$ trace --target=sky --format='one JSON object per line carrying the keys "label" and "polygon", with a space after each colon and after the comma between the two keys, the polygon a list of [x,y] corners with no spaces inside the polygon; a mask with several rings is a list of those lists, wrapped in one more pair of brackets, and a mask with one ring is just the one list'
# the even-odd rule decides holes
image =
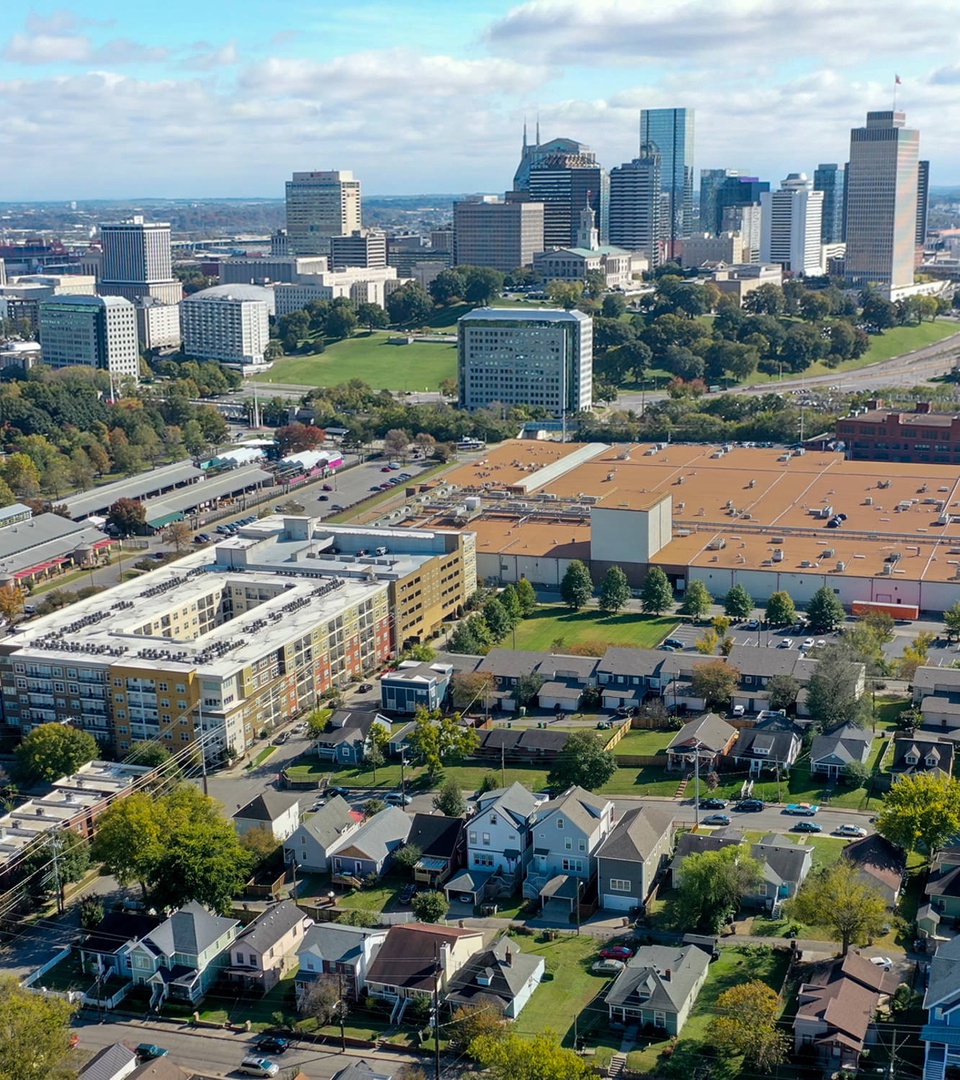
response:
{"label": "sky", "polygon": [[695,110],[695,169],[731,168],[772,181],[848,157],[850,127],[863,125],[867,110],[891,108],[897,74],[898,105],[921,134],[921,156],[930,159],[932,185],[960,183],[960,28],[956,0],[801,0],[416,0],[170,0],[149,4],[128,0],[79,0],[69,5],[10,6],[0,32],[0,201],[164,197],[280,197],[292,171],[345,168],[360,178],[366,195],[503,191],[510,187],[526,118],[532,132],[538,115],[543,140],[563,136],[589,144],[607,169],[637,155],[640,109],[683,106]]}

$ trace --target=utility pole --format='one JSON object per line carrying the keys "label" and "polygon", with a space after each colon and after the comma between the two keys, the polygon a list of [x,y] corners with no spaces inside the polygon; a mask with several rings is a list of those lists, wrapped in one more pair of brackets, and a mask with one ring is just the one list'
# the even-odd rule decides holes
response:
{"label": "utility pole", "polygon": [[440,1050],[439,1039],[440,1030],[439,1007],[439,991],[442,968],[438,949],[435,972],[435,981],[433,995],[435,1054],[435,1080],[441,1080]]}
{"label": "utility pole", "polygon": [[582,880],[578,878],[577,881],[576,897],[575,901],[576,915],[576,932],[577,936],[580,936],[581,930],[581,919],[580,904],[581,892],[583,884]]}
{"label": "utility pole", "polygon": [[345,1052],[345,1038],[344,1017],[343,976],[343,972],[338,970],[339,992],[338,1010],[340,1030],[341,1050]]}
{"label": "utility pole", "polygon": [[500,768],[501,774],[501,787],[505,787],[505,744],[501,743],[501,764]]}
{"label": "utility pole", "polygon": [[61,849],[62,837],[59,829],[52,832],[51,839],[52,871],[54,878],[55,891],[58,914],[63,914],[64,908],[64,900],[59,863],[58,858]]}

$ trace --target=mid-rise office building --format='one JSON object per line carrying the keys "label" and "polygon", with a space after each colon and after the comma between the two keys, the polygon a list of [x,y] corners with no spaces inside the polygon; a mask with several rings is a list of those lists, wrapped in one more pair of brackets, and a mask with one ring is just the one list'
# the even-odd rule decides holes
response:
{"label": "mid-rise office building", "polygon": [[846,171],[844,167],[835,163],[822,163],[817,166],[814,173],[814,189],[823,192],[822,228],[821,235],[823,245],[843,243],[845,235],[846,197]]}
{"label": "mid-rise office building", "polygon": [[164,304],[152,297],[143,297],[134,302],[140,351],[172,347],[178,347],[182,341],[179,304]]}
{"label": "mid-rise office building", "polygon": [[431,231],[430,238],[430,245],[431,251],[439,253],[448,253],[452,254],[454,251],[455,240],[454,229],[450,227],[442,229]]}
{"label": "mid-rise office building", "polygon": [[682,265],[686,267],[699,267],[713,263],[721,263],[727,265],[737,265],[751,261],[745,255],[743,237],[739,232],[727,232],[716,235],[706,232],[692,234],[684,242]]}
{"label": "mid-rise office building", "polygon": [[53,296],[39,304],[39,334],[44,363],[55,368],[85,366],[108,372],[112,379],[138,381],[140,361],[134,303],[120,297],[74,296]]}
{"label": "mid-rise office building", "polygon": [[544,251],[554,247],[566,247],[577,244],[581,210],[591,208],[595,214],[601,243],[607,243],[609,234],[609,175],[597,162],[593,152],[583,148],[579,154],[551,154],[532,167],[529,176],[529,193],[531,200],[543,203],[544,225]]}
{"label": "mid-rise office building", "polygon": [[489,267],[507,273],[519,267],[532,265],[534,255],[544,249],[544,204],[540,201],[505,200],[492,196],[476,196],[454,203],[453,256],[456,264]]}
{"label": "mid-rise office building", "polygon": [[770,184],[755,177],[738,176],[725,179],[716,189],[713,200],[714,216],[711,222],[707,224],[701,216],[703,231],[723,232],[731,230],[732,226],[723,219],[728,207],[739,207],[760,206],[762,193],[770,191]]}
{"label": "mid-rise office building", "polygon": [[324,256],[307,256],[271,255],[269,256],[234,256],[221,260],[219,267],[220,284],[226,285],[239,284],[264,284],[272,282],[296,283],[305,273],[309,275],[325,272],[328,268],[328,259]]}
{"label": "mid-rise office building", "polygon": [[714,233],[718,231],[721,214],[718,209],[717,198],[717,193],[727,180],[739,178],[739,171],[730,169],[700,169],[699,215],[700,233]]}
{"label": "mid-rise office building", "polygon": [[646,255],[650,268],[658,267],[662,263],[663,243],[663,227],[661,219],[662,193],[662,157],[654,146],[643,146],[639,157],[612,169],[610,175],[609,241],[613,245]]}
{"label": "mid-rise office building", "polygon": [[350,299],[357,303],[374,303],[384,307],[386,298],[401,283],[393,266],[369,269],[357,267],[311,275],[302,275],[298,282],[290,284],[281,283],[274,287],[275,313],[278,317],[303,309],[313,300],[331,300],[341,297]]}
{"label": "mid-rise office building", "polygon": [[783,180],[779,191],[761,194],[762,224],[760,259],[762,263],[779,263],[783,269],[798,274],[813,276],[823,274],[821,231],[823,192],[813,190],[812,183],[804,173],[791,173]]}
{"label": "mid-rise office building", "polygon": [[188,297],[180,304],[183,353],[194,358],[218,361],[230,367],[250,369],[265,366],[265,352],[269,339],[269,305],[254,292],[246,296],[245,290],[260,290],[254,286],[235,286],[235,294],[219,292],[205,295],[206,291]]}
{"label": "mid-rise office building", "polygon": [[329,255],[331,237],[348,235],[361,228],[361,185],[351,171],[294,172],[292,180],[286,182],[286,244],[290,255]]}
{"label": "mid-rise office building", "polygon": [[759,263],[762,231],[762,208],[758,203],[747,205],[733,205],[724,207],[720,234],[735,233],[740,235],[743,247],[743,263]]}
{"label": "mid-rise office building", "polygon": [[905,127],[905,114],[901,111],[868,112],[865,127],[852,129],[847,184],[847,216],[845,269],[847,277],[856,282],[871,283],[897,287],[913,284],[918,227],[919,131]]}
{"label": "mid-rise office building", "polygon": [[0,317],[28,322],[35,331],[38,324],[40,302],[55,296],[70,295],[96,295],[96,280],[93,276],[74,274],[33,274],[10,277],[10,281],[0,284]]}
{"label": "mid-rise office building", "polygon": [[147,222],[139,215],[126,222],[101,224],[99,228],[102,249],[99,290],[102,296],[120,296],[132,301],[142,297],[150,296],[165,304],[177,304],[183,296],[182,287],[173,275],[169,223]]}
{"label": "mid-rise office building", "polygon": [[916,243],[918,250],[921,255],[926,241],[928,209],[929,199],[929,173],[930,161],[921,159],[918,163],[917,231],[916,236]]}
{"label": "mid-rise office building", "polygon": [[368,229],[360,229],[339,237],[332,237],[330,243],[330,268],[336,271],[352,267],[365,268],[382,268],[387,266],[387,248],[386,235],[383,231]]}
{"label": "mid-rise office building", "polygon": [[472,311],[458,320],[458,362],[461,406],[471,410],[497,403],[540,406],[558,416],[592,408],[593,323],[590,317],[577,310],[484,308]]}
{"label": "mid-rise office building", "polygon": [[684,108],[642,109],[640,120],[640,146],[654,144],[662,157],[662,185],[666,212],[663,225],[668,257],[678,255],[680,241],[692,231],[693,218],[694,110]]}

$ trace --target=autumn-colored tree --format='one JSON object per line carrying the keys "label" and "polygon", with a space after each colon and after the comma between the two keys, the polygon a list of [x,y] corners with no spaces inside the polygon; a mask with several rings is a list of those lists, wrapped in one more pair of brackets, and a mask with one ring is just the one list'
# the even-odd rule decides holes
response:
{"label": "autumn-colored tree", "polygon": [[178,554],[185,545],[188,545],[192,536],[192,531],[189,526],[185,521],[177,521],[168,526],[163,532],[162,537],[164,542],[173,545]]}
{"label": "autumn-colored tree", "polygon": [[783,1005],[780,996],[769,986],[758,979],[732,986],[720,995],[716,1005],[717,1013],[709,1027],[710,1042],[725,1055],[741,1055],[765,1073],[784,1060],[786,1052],[786,1040],[776,1024]]}

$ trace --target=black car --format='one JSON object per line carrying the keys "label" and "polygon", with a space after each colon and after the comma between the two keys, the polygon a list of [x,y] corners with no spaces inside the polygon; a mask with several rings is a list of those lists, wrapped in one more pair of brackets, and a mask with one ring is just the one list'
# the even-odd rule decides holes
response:
{"label": "black car", "polygon": [[266,1035],[257,1041],[257,1051],[272,1054],[283,1054],[289,1047],[289,1042],[287,1039],[277,1036]]}
{"label": "black car", "polygon": [[720,810],[725,809],[727,805],[727,801],[721,798],[710,797],[705,799],[701,799],[699,804],[702,809]]}
{"label": "black car", "polygon": [[345,797],[349,796],[350,792],[348,788],[340,786],[335,786],[326,788],[325,794],[329,796],[340,796]]}
{"label": "black car", "polygon": [[410,904],[417,891],[416,885],[412,883],[408,883],[401,891],[398,898],[400,904],[405,905]]}
{"label": "black car", "polygon": [[762,800],[754,799],[746,799],[740,801],[735,805],[734,809],[743,812],[758,812],[764,809],[764,804]]}

